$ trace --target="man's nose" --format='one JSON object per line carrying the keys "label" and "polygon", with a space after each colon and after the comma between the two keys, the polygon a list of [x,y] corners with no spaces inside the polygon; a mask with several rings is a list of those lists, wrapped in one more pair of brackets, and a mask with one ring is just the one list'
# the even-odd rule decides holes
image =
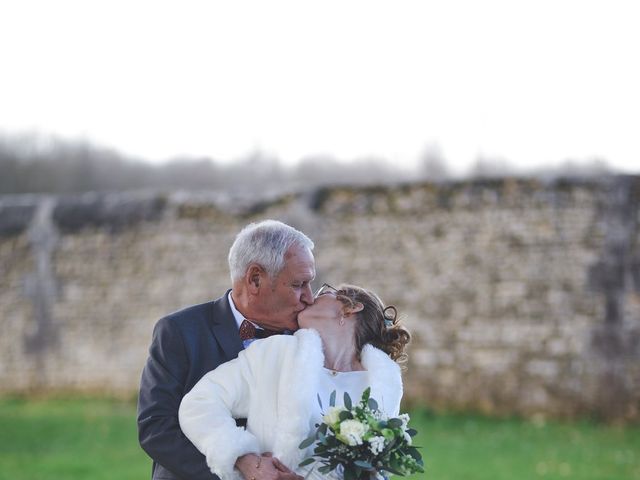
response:
{"label": "man's nose", "polygon": [[303,290],[301,297],[301,301],[304,303],[308,306],[313,304],[314,302],[313,292],[311,288],[311,285],[306,285],[306,286]]}

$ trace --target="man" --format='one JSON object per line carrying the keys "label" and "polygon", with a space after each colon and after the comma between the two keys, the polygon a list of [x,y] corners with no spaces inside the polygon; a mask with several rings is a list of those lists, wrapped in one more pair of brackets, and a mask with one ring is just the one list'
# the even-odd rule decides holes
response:
{"label": "man", "polygon": [[[236,357],[240,351],[252,341],[251,336],[260,337],[270,333],[298,329],[297,314],[314,301],[310,285],[315,276],[315,264],[312,252],[314,244],[306,235],[281,222],[266,220],[246,227],[238,234],[229,252],[229,265],[233,288],[217,300],[189,307],[160,319],[155,326],[148,359],[142,375],[138,405],[138,428],[140,445],[153,460],[152,479],[211,480],[218,479],[210,471],[203,456],[183,434],[178,424],[178,409],[182,398],[205,373]],[[269,477],[286,480],[296,477],[276,460],[266,456],[260,467]],[[242,457],[236,463],[241,472],[249,470]]]}

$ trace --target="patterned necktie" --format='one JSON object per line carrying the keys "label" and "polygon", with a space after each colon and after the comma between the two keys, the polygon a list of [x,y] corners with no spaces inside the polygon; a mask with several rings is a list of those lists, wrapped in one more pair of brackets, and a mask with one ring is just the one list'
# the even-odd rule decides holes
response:
{"label": "patterned necktie", "polygon": [[253,324],[245,319],[241,324],[239,331],[240,337],[243,342],[247,340],[258,339],[265,338],[275,334],[282,333],[277,331],[265,329],[258,328]]}

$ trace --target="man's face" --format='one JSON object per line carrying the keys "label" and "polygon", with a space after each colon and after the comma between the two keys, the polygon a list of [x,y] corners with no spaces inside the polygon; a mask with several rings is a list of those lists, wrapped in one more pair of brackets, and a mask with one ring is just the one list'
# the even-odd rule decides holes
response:
{"label": "man's face", "polygon": [[315,277],[315,264],[313,255],[309,249],[301,246],[292,246],[285,255],[285,263],[283,269],[274,280],[270,281],[266,288],[260,288],[259,298],[261,318],[256,318],[264,327],[279,330],[296,330],[298,326],[297,317],[299,313],[314,302],[310,284]]}

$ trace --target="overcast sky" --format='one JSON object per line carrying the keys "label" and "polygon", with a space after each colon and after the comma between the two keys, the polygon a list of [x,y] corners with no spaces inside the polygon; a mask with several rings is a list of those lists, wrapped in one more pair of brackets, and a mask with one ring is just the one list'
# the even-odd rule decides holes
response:
{"label": "overcast sky", "polygon": [[478,156],[503,158],[523,168],[600,157],[622,170],[640,172],[640,1],[439,1],[241,1],[41,1],[17,0],[0,2],[0,130],[7,132],[33,130],[84,138],[156,161],[180,154],[206,155],[219,160],[232,160],[258,149],[292,163],[306,156],[328,154],[344,161],[373,155],[408,166],[429,146],[436,146],[457,172],[469,167]]}

